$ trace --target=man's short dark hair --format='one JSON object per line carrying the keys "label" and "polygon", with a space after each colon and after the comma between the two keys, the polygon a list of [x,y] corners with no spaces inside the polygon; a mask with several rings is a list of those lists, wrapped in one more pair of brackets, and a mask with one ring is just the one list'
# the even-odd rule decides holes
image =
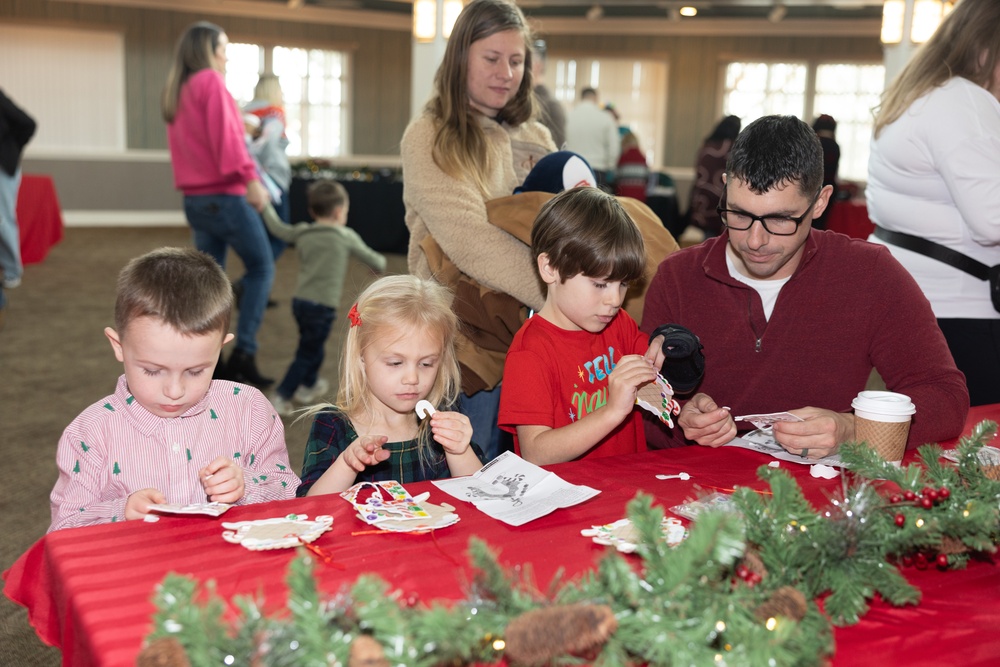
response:
{"label": "man's short dark hair", "polygon": [[321,179],[311,184],[307,190],[307,200],[310,213],[317,218],[325,218],[330,216],[334,210],[348,202],[348,195],[345,188],[339,182],[329,179]]}
{"label": "man's short dark hair", "polygon": [[640,280],[645,272],[645,254],[643,238],[636,225],[616,198],[594,187],[578,187],[560,193],[542,207],[533,225],[531,236],[532,255],[536,260],[543,252],[548,256],[549,264],[558,271],[562,282],[581,274],[588,277],[628,282]]}
{"label": "man's short dark hair", "polygon": [[753,193],[763,194],[776,187],[783,187],[796,182],[802,194],[811,197],[821,189],[823,178],[823,149],[818,137],[808,124],[793,116],[771,115],[762,117],[749,124],[736,138],[728,158],[726,172],[728,179],[738,179],[746,183]]}

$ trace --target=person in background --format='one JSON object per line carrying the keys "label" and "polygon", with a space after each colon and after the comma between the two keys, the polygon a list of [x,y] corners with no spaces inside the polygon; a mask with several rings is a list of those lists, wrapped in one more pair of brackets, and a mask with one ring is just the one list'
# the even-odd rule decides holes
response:
{"label": "person in background", "polygon": [[379,274],[386,269],[386,258],[367,246],[356,231],[346,226],[349,203],[347,192],[341,184],[327,178],[312,182],[307,192],[309,211],[316,223],[301,222],[291,227],[280,220],[272,206],[264,209],[263,218],[268,230],[281,241],[294,244],[299,258],[298,280],[292,303],[292,311],[299,329],[299,342],[292,362],[271,399],[276,411],[283,416],[293,412],[292,399],[309,405],[328,392],[329,383],[318,376],[325,356],[325,345],[336,317],[336,310],[340,304],[349,257],[354,256]]}
{"label": "person in background", "polygon": [[563,106],[553,95],[544,82],[544,77],[546,61],[546,43],[542,40],[536,40],[532,46],[533,54],[532,66],[533,70],[533,79],[535,83],[534,94],[539,106],[538,120],[548,128],[556,147],[561,148],[566,140],[566,115]]}
{"label": "person in background", "polygon": [[24,148],[34,134],[36,127],[36,122],[0,89],[0,270],[3,274],[0,286],[0,318],[6,305],[5,289],[12,289],[20,285],[23,272],[20,249],[20,235],[16,214],[16,207],[21,178],[20,162]]}
{"label": "person in background", "polygon": [[813,227],[817,229],[826,229],[828,219],[836,201],[838,186],[837,181],[840,157],[840,149],[835,137],[837,122],[831,115],[822,114],[813,122],[813,128],[819,138],[823,149],[824,159],[824,171],[823,184],[831,186],[832,193],[826,208],[820,216],[813,220]]}
{"label": "person in background", "polygon": [[[993,0],[962,0],[885,91],[876,116],[868,168],[867,203],[870,219],[877,225],[870,241],[885,245],[896,259],[911,273],[929,301],[959,368],[966,376],[972,405],[1000,403],[1000,285],[989,280],[989,267],[1000,265],[1000,3]],[[978,264],[978,276],[956,267]]]}
{"label": "person in background", "polygon": [[629,130],[621,139],[621,154],[617,163],[615,183],[615,195],[620,196],[625,196],[646,202],[650,172],[645,155],[640,148],[637,136]]}
{"label": "person in background", "polygon": [[191,248],[160,248],[130,261],[119,273],[113,327],[104,330],[124,371],[113,394],[89,406],[65,429],[57,448],[58,479],[51,494],[52,521],[49,530],[145,518],[152,504],[172,503],[181,505],[211,502],[246,504],[294,497],[299,481],[289,465],[282,423],[264,396],[252,387],[211,378],[222,347],[234,337],[228,331],[234,296],[226,274],[211,256]]}
{"label": "person in background", "polygon": [[[289,192],[292,178],[291,167],[286,151],[289,142],[285,133],[287,125],[282,92],[278,77],[273,74],[265,74],[260,76],[254,91],[254,99],[246,105],[244,111],[260,119],[260,125],[250,144],[250,151],[262,169],[278,189],[277,197],[271,196],[271,202],[280,219],[286,223],[290,223],[290,205]],[[275,261],[284,249],[285,243],[270,233],[269,236]]]}
{"label": "person in background", "polygon": [[[665,322],[679,322],[698,334],[705,353],[705,373],[697,394],[684,404],[676,422],[687,441],[717,448],[733,439],[738,431],[732,415],[789,411],[804,421],[775,423],[772,430],[779,445],[804,458],[822,458],[856,436],[851,404],[876,368],[889,390],[908,395],[916,406],[907,444],[910,448],[958,436],[964,426],[969,406],[964,378],[955,365],[927,301],[912,278],[884,247],[831,232],[811,229],[811,221],[823,211],[832,189],[823,185],[823,156],[818,137],[808,124],[792,116],[765,116],[753,122],[737,136],[728,160],[719,212],[726,229],[720,236],[667,256],[648,288],[641,329],[649,333]],[[646,428],[650,446],[686,445],[679,434]]]}
{"label": "person in background", "polygon": [[707,237],[719,236],[723,227],[721,219],[716,210],[724,189],[723,177],[729,152],[741,128],[741,118],[730,114],[720,121],[705,139],[697,154],[695,166],[695,177],[692,186],[687,217],[689,224],[693,225]]}
{"label": "person in background", "polygon": [[[419,277],[443,279],[442,274],[433,275],[428,258],[444,254],[460,273],[476,282],[489,296],[484,300],[477,289],[476,302],[490,301],[499,296],[538,310],[545,301],[534,272],[529,247],[488,222],[486,201],[510,195],[539,159],[555,150],[549,131],[534,119],[531,36],[522,12],[509,0],[473,0],[460,13],[435,78],[433,95],[422,114],[409,123],[401,143],[406,221],[410,234],[408,257],[409,272]],[[503,354],[489,355],[467,338],[461,337],[459,361],[466,369],[488,357],[491,376],[479,381],[463,369],[461,409],[472,421],[475,441],[481,445],[488,461],[509,446],[501,437],[497,420]]]}
{"label": "person in background", "polygon": [[[473,474],[482,466],[481,450],[471,442],[473,431],[469,418],[451,410],[457,399],[460,373],[455,353],[458,320],[453,311],[451,291],[433,281],[404,275],[385,277],[373,283],[360,296],[351,311],[336,404],[320,404],[305,414],[315,416],[305,452],[299,496],[338,493],[361,481],[394,481],[405,483]],[[434,413],[421,421],[415,411],[418,401],[428,401],[434,408]]]}
{"label": "person in background", "polygon": [[620,136],[615,117],[608,111],[598,105],[598,91],[589,86],[581,90],[578,102],[567,114],[566,127],[566,149],[582,155],[595,171],[600,186],[607,186],[612,180],[621,148]]}
{"label": "person in background", "polygon": [[193,231],[195,246],[212,256],[224,269],[228,247],[232,247],[244,264],[246,272],[240,282],[242,286],[235,349],[226,364],[221,364],[216,374],[236,381],[267,388],[274,380],[263,376],[256,366],[257,333],[262,321],[274,275],[273,255],[259,213],[269,201],[269,194],[259,179],[256,166],[247,149],[242,115],[225,85],[227,36],[219,26],[206,22],[198,22],[188,27],[178,42],[162,98],[162,115],[167,124],[168,141],[176,188],[183,192],[185,215]]}
{"label": "person in background", "polygon": [[653,339],[640,332],[634,320],[621,309],[629,283],[645,275],[646,259],[642,235],[618,200],[594,187],[578,187],[561,192],[543,206],[532,229],[531,241],[539,275],[548,290],[544,307],[520,328],[507,356],[499,419],[502,427],[515,434],[516,451],[527,460],[540,465],[593,457],[619,456],[646,450],[642,416],[635,408],[638,388],[653,381],[665,358],[659,335]]}

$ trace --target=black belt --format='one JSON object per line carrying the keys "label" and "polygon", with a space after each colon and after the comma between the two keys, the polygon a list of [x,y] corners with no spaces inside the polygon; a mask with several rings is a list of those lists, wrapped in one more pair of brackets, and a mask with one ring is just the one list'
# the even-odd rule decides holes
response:
{"label": "black belt", "polygon": [[874,232],[874,236],[888,243],[920,254],[935,259],[984,281],[989,280],[991,267],[968,256],[944,246],[921,237],[889,230],[876,226]]}

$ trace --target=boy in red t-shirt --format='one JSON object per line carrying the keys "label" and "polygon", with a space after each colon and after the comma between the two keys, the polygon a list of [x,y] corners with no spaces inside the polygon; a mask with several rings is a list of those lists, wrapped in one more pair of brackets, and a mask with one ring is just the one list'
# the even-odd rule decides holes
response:
{"label": "boy in red t-shirt", "polygon": [[615,198],[593,187],[580,187],[560,193],[541,209],[532,229],[532,252],[548,294],[543,308],[519,329],[506,357],[499,413],[499,427],[515,434],[515,452],[535,464],[548,464],[595,456],[613,456],[646,450],[641,416],[634,409],[638,388],[654,379],[663,362],[662,336],[650,342],[621,306],[630,282],[640,279],[645,271],[644,241],[633,221]]}

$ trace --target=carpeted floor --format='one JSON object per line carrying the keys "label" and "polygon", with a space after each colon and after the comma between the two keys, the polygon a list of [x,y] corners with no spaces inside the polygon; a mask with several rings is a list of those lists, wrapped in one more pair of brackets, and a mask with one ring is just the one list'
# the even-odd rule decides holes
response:
{"label": "carpeted floor", "polygon": [[[55,448],[63,429],[82,409],[111,392],[122,369],[103,334],[103,328],[112,324],[115,279],[120,268],[131,258],[157,247],[168,245],[190,246],[188,229],[180,228],[71,228],[42,264],[27,266],[22,286],[10,291],[0,341],[0,434],[4,462],[0,470],[0,569],[6,570],[16,558],[46,531],[50,521],[48,496],[56,479]],[[267,311],[259,337],[258,365],[264,374],[280,379],[291,360],[297,340],[297,330],[289,309],[298,264],[292,248],[279,257],[272,296],[279,306]],[[25,610],[2,595],[0,599],[0,665],[24,667],[60,665],[59,651],[42,645],[29,626]],[[327,346],[327,357],[322,375],[335,387],[346,317],[339,317]],[[357,294],[375,277],[366,267],[351,261],[340,315],[346,313]],[[292,464],[300,467],[309,425],[286,418],[286,439]],[[389,256],[389,273],[406,272],[405,256]],[[231,254],[228,271],[233,278],[240,276],[241,263]]]}

